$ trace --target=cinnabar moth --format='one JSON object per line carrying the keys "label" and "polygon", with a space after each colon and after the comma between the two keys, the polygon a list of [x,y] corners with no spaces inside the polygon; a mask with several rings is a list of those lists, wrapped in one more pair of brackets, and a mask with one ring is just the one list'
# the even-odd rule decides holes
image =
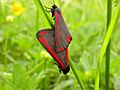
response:
{"label": "cinnabar moth", "polygon": [[38,32],[37,35],[36,35],[39,41],[42,45],[49,53],[57,62],[65,75],[66,74],[68,73],[70,68],[69,69],[68,54],[68,47],[72,39],[72,37],[69,32],[67,25],[66,25],[61,13],[60,9],[55,5],[53,5],[51,10],[52,16],[52,17],[56,18],[53,20],[55,21],[55,25],[54,29],[43,29]]}

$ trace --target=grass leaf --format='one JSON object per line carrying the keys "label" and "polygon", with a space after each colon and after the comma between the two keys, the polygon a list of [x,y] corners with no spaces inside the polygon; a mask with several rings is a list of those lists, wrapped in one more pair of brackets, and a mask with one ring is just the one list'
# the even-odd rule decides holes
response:
{"label": "grass leaf", "polygon": [[115,12],[111,20],[110,24],[108,28],[108,30],[106,34],[105,38],[100,51],[100,55],[98,60],[96,73],[95,84],[95,90],[99,90],[99,74],[101,62],[103,58],[108,44],[112,34],[112,32],[116,24],[117,19],[119,11],[119,6],[116,6]]}

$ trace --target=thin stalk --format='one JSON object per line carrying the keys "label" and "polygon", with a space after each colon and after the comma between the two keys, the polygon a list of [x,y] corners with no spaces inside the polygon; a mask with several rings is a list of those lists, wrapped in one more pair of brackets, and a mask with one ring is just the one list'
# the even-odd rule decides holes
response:
{"label": "thin stalk", "polygon": [[116,6],[115,9],[115,11],[113,16],[110,22],[106,35],[102,46],[100,51],[100,55],[98,60],[96,73],[95,84],[95,90],[99,90],[99,75],[100,69],[99,71],[101,63],[101,62],[103,58],[107,47],[109,42],[114,28],[116,23],[119,11],[119,6]]}
{"label": "thin stalk", "polygon": [[[109,74],[110,68],[109,70],[110,64],[110,40],[106,49],[106,61],[105,68],[106,66],[105,71],[105,78],[106,90],[109,90]],[[112,0],[107,0],[107,28],[106,28],[108,31],[108,27],[109,25],[111,20],[112,10]]]}
{"label": "thin stalk", "polygon": [[86,89],[80,77],[79,77],[75,68],[70,57],[69,58],[69,63],[72,70],[79,84],[82,89],[82,90],[86,90]]}
{"label": "thin stalk", "polygon": [[42,4],[40,0],[33,0],[37,8],[37,9],[41,9],[45,15],[47,19],[47,21],[48,21],[50,26],[52,27],[50,28],[54,28],[54,26],[51,20],[45,10],[43,5]]}
{"label": "thin stalk", "polygon": [[38,64],[33,68],[27,72],[27,74],[31,74],[32,73],[37,69],[41,67],[41,65],[45,62],[41,62]]}

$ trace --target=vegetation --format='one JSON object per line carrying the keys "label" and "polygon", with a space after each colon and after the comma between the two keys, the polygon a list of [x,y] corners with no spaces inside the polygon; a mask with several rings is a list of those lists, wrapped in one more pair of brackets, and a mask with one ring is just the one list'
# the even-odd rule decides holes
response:
{"label": "vegetation", "polygon": [[[119,7],[119,0],[93,0],[91,3],[91,0],[54,0],[57,6],[60,8],[67,25],[72,35],[73,39],[69,47],[70,66],[71,66],[70,72],[66,75],[59,73],[59,70],[55,63],[55,61],[44,49],[39,43],[36,37],[36,33],[43,28],[49,28],[53,27],[53,19],[51,16],[51,14],[44,9],[44,5],[50,7],[55,3],[51,0],[27,0],[29,1],[23,0],[1,0],[0,3],[0,63],[0,90],[84,90],[105,90],[103,89],[110,90],[120,90],[120,84],[119,86],[120,80],[120,32],[119,28],[120,24]],[[110,60],[106,61],[108,58],[105,57],[110,57]],[[109,45],[110,38],[111,41]],[[108,48],[106,52],[107,46]],[[109,7],[106,6],[109,5]]]}

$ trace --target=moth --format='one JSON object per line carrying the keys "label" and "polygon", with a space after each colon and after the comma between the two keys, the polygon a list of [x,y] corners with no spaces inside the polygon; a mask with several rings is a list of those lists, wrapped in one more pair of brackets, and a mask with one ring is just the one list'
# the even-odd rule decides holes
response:
{"label": "moth", "polygon": [[52,15],[52,16],[54,19],[54,28],[52,29],[43,29],[37,32],[36,37],[37,35],[38,40],[42,45],[48,52],[57,62],[60,68],[63,72],[65,74],[67,74],[68,73],[70,69],[69,67],[68,52],[68,47],[72,39],[72,37],[65,22],[61,13],[60,9],[54,4],[52,7],[51,11]]}

